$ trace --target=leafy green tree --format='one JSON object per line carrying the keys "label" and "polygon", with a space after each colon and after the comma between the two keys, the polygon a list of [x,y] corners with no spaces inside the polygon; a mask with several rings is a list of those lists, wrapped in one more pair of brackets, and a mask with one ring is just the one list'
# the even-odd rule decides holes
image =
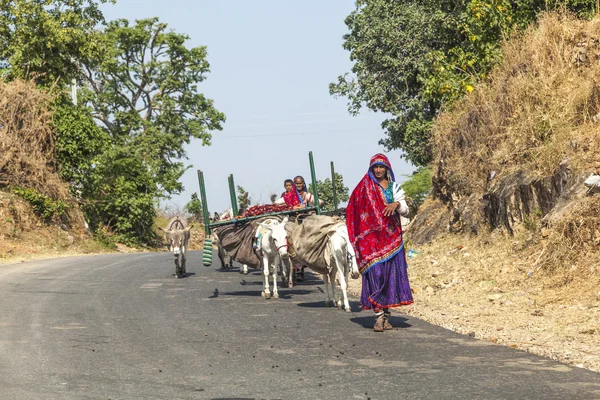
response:
{"label": "leafy green tree", "polygon": [[33,77],[38,84],[63,90],[75,79],[80,86],[78,106],[71,105],[63,95],[57,100],[54,127],[56,138],[57,161],[62,177],[71,183],[92,228],[115,233],[118,240],[130,243],[150,243],[153,238],[152,225],[155,203],[183,190],[180,178],[187,168],[185,146],[193,139],[200,139],[203,145],[211,145],[211,131],[220,130],[225,117],[197,88],[209,71],[205,47],[187,47],[188,36],[170,30],[156,18],[141,20],[131,24],[126,19],[105,24],[99,5],[113,0],[0,0],[0,68],[8,79]]}
{"label": "leafy green tree", "polygon": [[252,204],[252,200],[247,191],[242,186],[238,185],[237,185],[236,189],[238,194],[237,198],[239,211],[240,210],[242,209],[246,209]]}
{"label": "leafy green tree", "polygon": [[65,95],[55,101],[55,111],[53,121],[53,129],[55,136],[55,156],[59,166],[60,175],[63,180],[70,183],[74,193],[80,201],[85,198],[96,198],[97,193],[89,192],[92,187],[91,182],[98,179],[96,167],[100,161],[100,156],[110,148],[110,137],[106,131],[96,124],[86,108],[74,106]]}
{"label": "leafy green tree", "polygon": [[98,25],[104,23],[104,18],[98,4],[110,2],[106,0],[93,1],[89,0],[0,0],[0,67],[3,73],[8,79],[21,78],[33,78],[39,83],[45,85],[58,85],[62,88],[79,75],[79,61],[88,55],[95,42],[89,40],[89,36]]}
{"label": "leafy green tree", "polygon": [[348,98],[349,113],[356,114],[364,107],[392,115],[382,125],[386,135],[380,142],[388,149],[402,149],[409,161],[418,166],[426,166],[431,160],[432,154],[429,140],[433,121],[443,105],[448,106],[472,90],[477,81],[484,77],[501,58],[502,41],[528,26],[540,12],[564,6],[585,17],[593,13],[595,3],[588,0],[553,1],[549,0],[474,0],[459,2],[444,0],[356,0],[356,8],[345,20],[350,32],[344,35],[343,47],[350,52],[350,57],[353,62],[352,73],[340,76],[335,83],[330,84],[330,94]]}
{"label": "leafy green tree", "polygon": [[[326,178],[324,181],[317,180],[316,184],[317,186],[319,200],[323,201],[322,209],[326,211],[334,210],[333,187],[332,182],[330,178]],[[349,200],[349,188],[344,185],[342,175],[338,173],[335,173],[335,181],[336,195],[338,200],[338,204],[346,202]],[[311,182],[308,188],[309,192],[314,193],[314,188]]]}
{"label": "leafy green tree", "polygon": [[203,209],[201,201],[198,197],[197,193],[193,193],[191,196],[191,200],[187,203],[186,203],[184,207],[184,211],[185,211],[192,215],[196,221],[203,221]]}
{"label": "leafy green tree", "polygon": [[204,47],[188,49],[185,45],[188,36],[166,31],[166,25],[152,19],[139,21],[131,28],[126,20],[111,22],[105,30],[96,31],[92,40],[96,43],[96,50],[80,62],[84,72],[79,107],[64,101],[59,104],[55,121],[61,168],[64,178],[71,182],[79,195],[92,229],[108,229],[115,233],[117,239],[132,244],[152,243],[154,234],[152,230],[156,202],[183,190],[179,179],[187,168],[181,160],[186,158],[184,145],[194,138],[209,146],[212,130],[220,129],[225,116],[214,108],[211,101],[198,92],[197,85],[204,80],[209,67]]}
{"label": "leafy green tree", "polygon": [[410,175],[408,180],[400,185],[405,192],[411,215],[416,216],[418,209],[423,203],[425,199],[429,194],[432,186],[432,171],[428,168],[419,168],[411,175]]}
{"label": "leafy green tree", "polygon": [[192,139],[200,139],[203,145],[211,145],[211,131],[219,130],[226,117],[214,107],[213,102],[198,91],[198,84],[204,80],[209,70],[205,47],[186,48],[185,42],[189,39],[186,35],[167,30],[167,25],[159,22],[157,18],[137,20],[133,26],[126,20],[111,21],[105,30],[97,32],[93,39],[97,44],[97,52],[82,63],[85,74],[85,88],[82,94],[82,100],[91,107],[93,117],[107,129],[114,144],[126,148],[132,156],[140,159],[154,178],[158,190],[154,195],[158,197],[179,193],[183,188],[179,180],[187,168],[181,160],[186,158],[185,146]]}

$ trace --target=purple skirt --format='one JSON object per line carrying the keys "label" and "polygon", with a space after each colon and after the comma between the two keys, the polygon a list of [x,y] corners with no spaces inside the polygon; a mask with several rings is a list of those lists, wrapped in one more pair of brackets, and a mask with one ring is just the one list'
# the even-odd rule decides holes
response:
{"label": "purple skirt", "polygon": [[362,277],[362,291],[360,300],[361,306],[365,309],[372,309],[376,312],[384,308],[397,307],[414,303],[407,273],[407,266],[404,247],[398,253],[391,258],[385,261],[372,266]]}

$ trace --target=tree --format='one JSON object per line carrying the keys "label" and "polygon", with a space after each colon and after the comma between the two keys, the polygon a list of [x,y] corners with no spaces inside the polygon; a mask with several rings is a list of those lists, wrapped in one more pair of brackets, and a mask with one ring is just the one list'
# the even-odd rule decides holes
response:
{"label": "tree", "polygon": [[[53,123],[56,144],[56,156],[62,178],[71,183],[74,193],[80,202],[92,229],[108,229],[116,234],[116,239],[133,244],[151,243],[153,238],[152,224],[156,202],[182,191],[180,178],[187,168],[185,146],[193,139],[200,139],[203,145],[211,145],[211,131],[220,130],[225,117],[197,88],[209,71],[205,47],[186,47],[188,36],[171,31],[156,18],[141,20],[131,25],[126,19],[106,24],[98,5],[113,0],[0,0],[0,67],[8,80],[33,76],[38,84],[61,91],[55,104],[56,113]],[[76,78],[79,85],[79,103],[76,107],[64,95],[64,89]]]}
{"label": "tree", "polygon": [[186,159],[185,146],[193,138],[200,139],[204,145],[210,145],[211,131],[220,129],[225,116],[213,107],[212,101],[197,91],[197,85],[204,80],[209,68],[204,47],[188,49],[184,45],[188,36],[166,31],[167,26],[154,18],[138,21],[132,28],[126,20],[111,22],[106,29],[95,32],[96,51],[81,62],[84,83],[80,98],[89,115],[99,123],[106,138],[102,154],[88,165],[95,170],[93,181],[85,180],[87,199],[87,215],[94,220],[95,225],[108,227],[116,232],[122,240],[141,243],[151,242],[153,231],[150,222],[154,219],[155,201],[180,192],[183,188],[179,179],[188,167],[180,160]]}
{"label": "tree", "polygon": [[198,197],[197,193],[194,192],[191,196],[191,200],[187,203],[186,203],[184,207],[184,211],[185,211],[192,215],[196,221],[203,221],[203,209],[201,201]]}
{"label": "tree", "polygon": [[432,171],[428,168],[419,168],[411,175],[410,175],[408,180],[401,184],[401,187],[405,192],[411,215],[415,216],[419,208],[423,203],[425,199],[429,194],[432,186]]}
{"label": "tree", "polygon": [[237,184],[237,190],[238,194],[237,198],[239,210],[246,209],[252,204],[252,200],[249,196],[248,192],[241,186]]}
{"label": "tree", "polygon": [[186,158],[185,146],[192,139],[200,139],[203,145],[210,145],[213,130],[221,130],[221,124],[226,117],[213,106],[213,101],[198,92],[197,87],[204,79],[209,70],[205,47],[186,48],[185,43],[189,38],[185,35],[167,31],[167,24],[160,23],[156,17],[137,21],[132,27],[128,21],[123,19],[109,23],[105,30],[97,32],[92,40],[98,42],[96,54],[82,62],[85,84],[81,99],[92,108],[92,114],[109,132],[114,145],[121,146],[142,161],[154,178],[158,188],[157,197],[179,193],[183,188],[179,180],[187,168],[181,160]]}
{"label": "tree", "polygon": [[96,31],[92,40],[97,46],[80,63],[83,73],[79,107],[64,99],[58,102],[55,121],[59,161],[64,178],[71,182],[93,229],[108,228],[116,234],[116,239],[131,244],[151,243],[153,239],[152,223],[157,201],[179,192],[183,189],[179,179],[187,168],[181,160],[186,158],[184,146],[193,138],[200,139],[205,146],[210,144],[211,130],[220,129],[225,116],[215,109],[211,101],[197,91],[197,86],[209,71],[205,47],[186,49],[187,36],[166,31],[166,25],[151,19],[139,21],[132,28],[125,19],[110,23],[106,29]]}
{"label": "tree", "polygon": [[[334,209],[333,188],[332,182],[330,178],[326,178],[324,181],[317,180],[316,184],[318,191],[318,198],[324,202],[322,208],[323,210],[330,211]],[[349,187],[344,186],[342,174],[335,173],[335,181],[336,195],[338,200],[338,204],[346,202],[349,200]],[[314,194],[314,188],[311,182],[308,189],[310,192]]]}
{"label": "tree", "polygon": [[[7,79],[24,78],[33,78],[39,83],[46,86],[58,84],[60,88],[71,83],[71,79],[76,78],[79,72],[79,61],[87,55],[94,43],[89,38],[96,26],[105,22],[97,2],[90,0],[0,0],[0,67]],[[99,3],[107,3],[107,0],[99,0]]]}
{"label": "tree", "polygon": [[352,74],[341,75],[335,83],[330,84],[330,94],[348,98],[349,113],[355,115],[364,107],[392,115],[382,125],[387,136],[379,141],[388,149],[402,149],[407,159],[417,166],[426,166],[431,160],[432,154],[429,140],[433,121],[443,105],[447,106],[471,91],[478,80],[482,79],[501,58],[501,43],[516,31],[522,30],[534,21],[540,11],[565,6],[583,16],[593,13],[593,2],[586,0],[549,1],[533,0],[473,0],[462,2],[443,0],[357,0],[355,10],[344,20],[350,31],[344,37],[343,47],[350,52],[350,57],[353,62]]}

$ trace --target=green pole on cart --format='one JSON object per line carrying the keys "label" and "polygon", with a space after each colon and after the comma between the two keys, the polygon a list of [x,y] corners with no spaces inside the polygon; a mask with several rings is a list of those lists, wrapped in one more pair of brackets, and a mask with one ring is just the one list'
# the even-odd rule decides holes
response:
{"label": "green pole on cart", "polygon": [[197,170],[200,189],[201,200],[202,204],[203,215],[205,230],[205,236],[203,248],[203,264],[206,268],[212,264],[212,254],[213,252],[210,226],[210,220],[207,201],[206,194],[205,183],[203,173],[201,170]]}
{"label": "green pole on cart", "polygon": [[321,213],[319,202],[318,194],[316,177],[312,151],[310,151],[309,154],[310,170],[311,174],[311,178],[314,192],[313,194],[315,202],[316,211],[317,215],[320,215]]}
{"label": "green pole on cart", "polygon": [[229,174],[231,175],[228,177],[230,193],[231,202],[233,215],[231,216],[235,218],[238,214],[239,211],[237,202],[237,198],[235,189],[235,185],[234,181],[233,174]]}
{"label": "green pole on cart", "polygon": [[337,210],[338,208],[338,200],[336,190],[336,184],[335,173],[334,164],[332,160],[331,162],[331,170],[332,182],[333,200],[334,206],[334,210]]}

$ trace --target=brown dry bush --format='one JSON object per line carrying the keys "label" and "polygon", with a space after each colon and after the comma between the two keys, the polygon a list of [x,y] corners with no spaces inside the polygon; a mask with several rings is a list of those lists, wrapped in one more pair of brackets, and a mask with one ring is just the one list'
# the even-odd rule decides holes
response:
{"label": "brown dry bush", "polygon": [[600,252],[600,200],[595,196],[588,196],[575,201],[569,212],[553,224],[551,233],[545,246],[548,251],[545,251],[546,256],[541,259],[540,266],[549,272],[555,272],[559,269],[578,264],[578,261],[588,261],[597,260]]}
{"label": "brown dry bush", "polygon": [[480,192],[484,188],[490,171],[496,171],[498,179],[522,169],[539,176],[550,175],[567,156],[575,169],[593,168],[598,160],[597,149],[600,143],[600,17],[590,21],[582,21],[568,15],[551,13],[544,16],[537,27],[529,29],[521,38],[511,41],[504,46],[504,62],[472,93],[452,108],[441,114],[432,132],[435,162],[443,192],[464,195]]}
{"label": "brown dry bush", "polygon": [[33,82],[20,81],[8,82],[0,81],[0,184],[7,186],[17,186],[34,189],[40,193],[54,199],[66,200],[70,198],[68,187],[58,176],[55,165],[53,136],[51,130],[52,112],[50,106],[51,96],[45,92],[37,90]]}
{"label": "brown dry bush", "polygon": [[[555,173],[562,161],[568,159],[569,168],[578,176],[600,171],[600,19],[580,20],[567,14],[549,13],[520,37],[506,43],[503,50],[504,60],[475,91],[449,109],[440,114],[432,133],[436,175],[434,179],[438,199],[448,199],[473,197],[479,198],[490,189],[487,185],[491,170],[495,172],[495,182],[500,183],[504,178],[523,172],[534,178],[548,177]],[[590,265],[600,258],[600,199],[596,196],[574,198],[567,211],[548,223],[549,238],[539,245],[544,247],[543,254],[536,263],[536,268],[552,273],[559,272],[557,268],[577,264],[580,260]]]}

